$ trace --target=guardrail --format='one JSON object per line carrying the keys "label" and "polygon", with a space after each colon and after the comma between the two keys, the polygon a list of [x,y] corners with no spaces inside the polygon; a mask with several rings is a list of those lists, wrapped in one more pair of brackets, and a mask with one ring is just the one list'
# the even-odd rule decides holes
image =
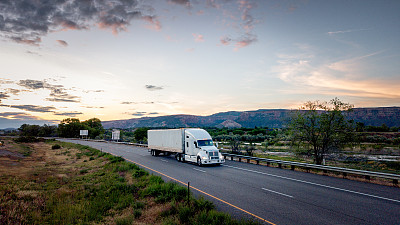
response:
{"label": "guardrail", "polygon": [[234,158],[238,158],[239,163],[242,159],[246,159],[249,164],[251,160],[256,161],[257,165],[261,162],[266,162],[268,167],[272,163],[277,163],[279,168],[282,168],[282,165],[286,165],[290,166],[293,171],[296,166],[304,168],[308,171],[311,169],[315,169],[322,170],[325,174],[327,171],[334,172],[342,173],[344,178],[349,174],[363,175],[368,181],[372,177],[376,177],[388,179],[392,180],[394,185],[398,185],[398,180],[400,180],[400,175],[396,174],[385,173],[369,171],[360,170],[352,169],[337,167],[327,166],[312,164],[298,162],[278,160],[248,156],[232,154],[228,153],[223,153],[225,160],[229,157],[233,160]]}

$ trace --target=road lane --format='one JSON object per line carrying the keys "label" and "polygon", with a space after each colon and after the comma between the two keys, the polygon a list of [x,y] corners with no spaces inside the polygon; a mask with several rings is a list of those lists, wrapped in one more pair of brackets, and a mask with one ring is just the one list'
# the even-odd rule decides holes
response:
{"label": "road lane", "polygon": [[[399,224],[400,212],[400,188],[388,187],[342,179],[294,171],[236,162],[227,161],[224,166],[200,167],[187,163],[180,163],[170,156],[152,157],[146,149],[127,145],[71,140],[67,141],[83,144],[115,154],[161,172],[185,183],[189,182],[192,186],[274,223],[279,224]],[[245,213],[214,199],[205,197],[215,202],[218,208],[231,213],[239,217],[249,217]],[[273,192],[277,192],[294,197],[290,198]]]}

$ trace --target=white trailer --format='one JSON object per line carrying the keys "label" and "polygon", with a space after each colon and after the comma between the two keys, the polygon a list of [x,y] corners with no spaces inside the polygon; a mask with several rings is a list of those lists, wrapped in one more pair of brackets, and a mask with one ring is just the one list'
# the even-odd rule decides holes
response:
{"label": "white trailer", "polygon": [[220,164],[225,162],[224,158],[217,148],[213,144],[212,138],[205,129],[193,128],[182,128],[180,129],[149,130],[148,131],[148,147],[152,156],[158,156],[161,152],[165,155],[175,154],[176,159],[183,162],[187,161],[197,163],[199,166],[207,164]]}

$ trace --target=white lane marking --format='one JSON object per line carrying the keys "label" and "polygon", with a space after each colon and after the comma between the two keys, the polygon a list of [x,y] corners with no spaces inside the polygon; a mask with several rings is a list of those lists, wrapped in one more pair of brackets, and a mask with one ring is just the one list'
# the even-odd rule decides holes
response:
{"label": "white lane marking", "polygon": [[337,190],[355,194],[376,198],[400,203],[400,200],[397,200],[379,196],[373,195],[355,191],[345,189],[331,186],[321,184],[305,181],[287,177],[271,174],[257,171],[241,168],[232,166],[224,165],[222,165],[228,167],[245,171],[252,172],[269,176],[277,177],[278,178],[290,180],[303,183],[309,184],[313,185],[327,188]]}
{"label": "white lane marking", "polygon": [[205,171],[200,169],[194,168],[193,167],[194,170],[199,171],[205,173],[207,172]]}
{"label": "white lane marking", "polygon": [[167,160],[161,159],[160,160],[164,162],[169,162]]}
{"label": "white lane marking", "polygon": [[289,195],[274,191],[269,189],[263,188],[260,189],[267,191],[281,195],[292,198],[295,198],[293,196]]}

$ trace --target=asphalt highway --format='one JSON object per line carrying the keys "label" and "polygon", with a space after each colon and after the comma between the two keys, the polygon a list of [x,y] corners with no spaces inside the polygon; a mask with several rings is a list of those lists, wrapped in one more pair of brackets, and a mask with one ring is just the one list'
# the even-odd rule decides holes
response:
{"label": "asphalt highway", "polygon": [[337,178],[295,171],[249,164],[242,162],[228,161],[220,166],[199,167],[193,164],[177,162],[173,156],[162,156],[154,157],[144,148],[120,144],[65,139],[65,141],[87,145],[106,152],[123,157],[127,160],[137,164],[152,173],[161,176],[167,181],[171,180],[183,184],[190,182],[191,189],[194,194],[203,196],[207,199],[213,201],[218,209],[229,213],[237,218],[250,218],[268,224],[400,224],[400,188],[384,186]]}

